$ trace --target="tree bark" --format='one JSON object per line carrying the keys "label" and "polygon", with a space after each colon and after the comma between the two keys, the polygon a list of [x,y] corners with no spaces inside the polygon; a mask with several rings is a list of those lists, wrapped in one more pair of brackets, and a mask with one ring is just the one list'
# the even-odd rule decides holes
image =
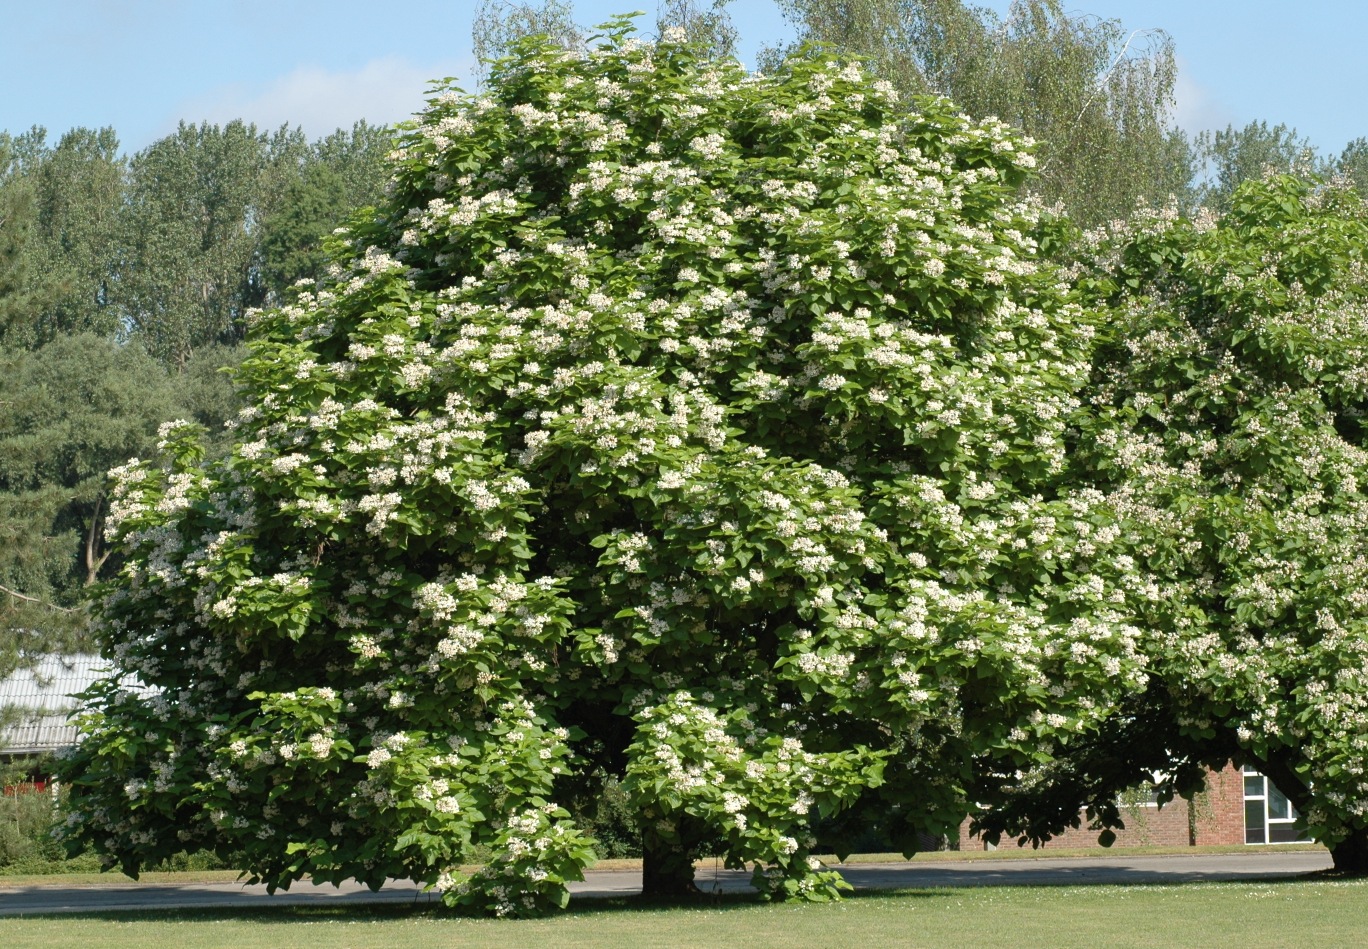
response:
{"label": "tree bark", "polygon": [[96,581],[99,572],[108,558],[109,552],[97,556],[97,551],[101,510],[103,497],[101,495],[96,498],[95,506],[87,532],[85,547],[86,586],[90,586]]}
{"label": "tree bark", "polygon": [[[1348,876],[1368,876],[1368,829],[1359,828],[1344,840],[1330,848],[1335,873]],[[1298,811],[1305,814],[1311,805],[1309,790],[1285,760],[1267,760],[1252,762],[1287,797]]]}
{"label": "tree bark", "polygon": [[648,899],[671,900],[696,896],[701,892],[694,883],[693,846],[695,836],[686,832],[688,828],[680,827],[682,832],[676,840],[665,840],[653,832],[644,832],[642,836],[643,859],[642,896]]}
{"label": "tree bark", "polygon": [[1334,869],[1337,873],[1352,876],[1368,876],[1368,830],[1358,829],[1353,832],[1351,836],[1330,848]]}

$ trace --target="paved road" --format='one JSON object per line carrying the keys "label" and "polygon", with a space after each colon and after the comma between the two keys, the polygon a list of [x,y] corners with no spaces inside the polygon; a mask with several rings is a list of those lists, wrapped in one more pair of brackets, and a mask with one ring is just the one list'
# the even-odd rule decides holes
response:
{"label": "paved road", "polygon": [[[1112,855],[1095,858],[1058,858],[951,861],[918,860],[914,862],[887,864],[856,864],[838,868],[856,889],[1021,885],[1170,883],[1288,877],[1328,869],[1331,863],[1325,852],[1261,850],[1248,853],[1217,855],[1136,856]],[[232,883],[168,885],[156,884],[43,885],[6,887],[0,877],[0,916],[220,907],[242,908],[307,903],[335,905],[375,902],[427,902],[435,898],[411,884],[398,881],[374,893],[357,884],[334,887],[299,884],[287,892],[267,895],[264,887]],[[631,871],[592,871],[584,882],[571,885],[572,893],[585,897],[624,896],[640,892],[640,873]],[[706,891],[742,892],[748,889],[748,873],[700,868],[696,882]]]}

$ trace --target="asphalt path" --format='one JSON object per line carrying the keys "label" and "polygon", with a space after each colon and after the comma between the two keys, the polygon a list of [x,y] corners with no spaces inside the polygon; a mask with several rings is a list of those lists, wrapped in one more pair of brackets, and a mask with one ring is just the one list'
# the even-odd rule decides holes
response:
{"label": "asphalt path", "polygon": [[[1126,856],[1121,854],[1079,858],[982,859],[969,861],[929,860],[882,864],[849,864],[836,868],[857,889],[934,888],[970,886],[1173,883],[1288,878],[1327,869],[1332,865],[1327,852],[1262,849],[1248,853],[1209,855]],[[409,882],[395,881],[375,893],[357,883],[340,886],[301,884],[269,896],[264,886],[229,883],[194,884],[126,883],[75,885],[59,883],[6,887],[0,877],[0,916],[207,908],[249,909],[258,907],[307,904],[424,903],[437,899]],[[640,871],[590,871],[583,882],[571,884],[571,894],[582,897],[622,897],[640,893]],[[701,867],[695,881],[706,892],[749,892],[749,873]]]}

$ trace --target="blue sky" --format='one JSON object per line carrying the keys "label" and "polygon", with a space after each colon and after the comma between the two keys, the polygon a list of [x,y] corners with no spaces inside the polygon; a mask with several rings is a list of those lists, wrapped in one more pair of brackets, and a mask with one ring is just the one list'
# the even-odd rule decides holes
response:
{"label": "blue sky", "polygon": [[[247,119],[269,128],[288,122],[316,137],[362,117],[381,124],[400,120],[421,105],[426,80],[443,76],[469,77],[473,65],[470,31],[477,0],[29,0],[0,0],[0,23],[4,24],[4,58],[0,62],[0,129],[16,132],[41,124],[55,137],[72,126],[114,126],[127,150],[136,150],[174,129],[177,121]],[[1368,31],[1368,4],[1306,0],[1295,5],[1285,0],[1069,0],[1068,10],[1120,20],[1128,30],[1163,28],[1174,38],[1181,64],[1177,119],[1189,131],[1260,119],[1292,125],[1323,150],[1337,153],[1349,139],[1368,134],[1368,111],[1359,105],[1368,86],[1368,61],[1359,48]],[[772,0],[732,0],[731,13],[742,34],[742,60],[752,65],[758,48],[793,35]],[[599,23],[613,13],[638,7],[654,13],[656,0],[574,0],[581,22]],[[983,0],[989,7],[1005,12],[1009,0]]]}

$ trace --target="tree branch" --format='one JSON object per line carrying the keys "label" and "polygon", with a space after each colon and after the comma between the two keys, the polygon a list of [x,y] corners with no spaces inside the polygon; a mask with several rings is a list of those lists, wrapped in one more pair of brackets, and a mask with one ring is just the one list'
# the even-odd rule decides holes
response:
{"label": "tree branch", "polygon": [[0,584],[0,593],[4,593],[25,601],[35,603],[65,613],[72,613],[77,612],[75,609],[62,607],[47,602],[40,599],[25,595]]}

